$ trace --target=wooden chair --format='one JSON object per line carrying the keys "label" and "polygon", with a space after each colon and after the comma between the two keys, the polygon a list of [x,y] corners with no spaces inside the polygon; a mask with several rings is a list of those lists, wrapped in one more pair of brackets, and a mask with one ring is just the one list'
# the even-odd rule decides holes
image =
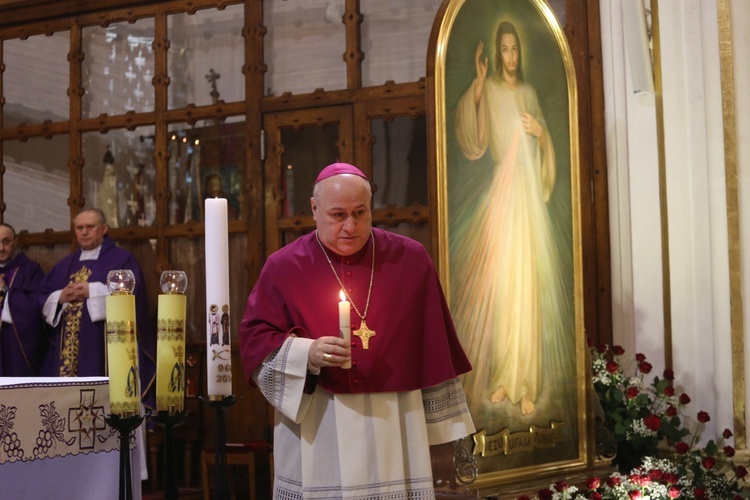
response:
{"label": "wooden chair", "polygon": [[[265,453],[270,454],[271,448],[270,443],[262,442],[238,443],[227,443],[226,447],[227,451],[226,455],[227,467],[234,466],[245,466],[247,471],[248,479],[248,488],[250,500],[256,500],[257,493],[256,480],[256,453]],[[204,500],[210,500],[211,496],[211,484],[209,476],[209,466],[215,466],[216,452],[214,448],[210,448],[202,451],[202,478],[203,484]],[[232,499],[236,498],[236,492],[232,492]],[[229,481],[230,475],[228,470],[227,478]]]}

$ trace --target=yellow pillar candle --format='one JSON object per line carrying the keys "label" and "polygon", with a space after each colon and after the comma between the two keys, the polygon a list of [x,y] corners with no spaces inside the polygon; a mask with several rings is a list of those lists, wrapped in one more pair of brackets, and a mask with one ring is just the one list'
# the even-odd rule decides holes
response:
{"label": "yellow pillar candle", "polygon": [[110,401],[110,413],[123,417],[127,417],[140,414],[139,391],[139,381],[137,357],[135,298],[132,294],[125,292],[119,292],[106,297],[106,327]]}
{"label": "yellow pillar candle", "polygon": [[161,294],[158,298],[157,331],[157,372],[156,401],[157,411],[167,411],[170,415],[184,410],[185,385],[185,334],[186,296],[175,292],[174,294]]}

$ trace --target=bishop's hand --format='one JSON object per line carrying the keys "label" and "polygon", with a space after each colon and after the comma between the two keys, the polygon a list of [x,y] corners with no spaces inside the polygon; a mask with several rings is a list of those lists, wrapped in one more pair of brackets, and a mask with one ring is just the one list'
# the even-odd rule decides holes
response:
{"label": "bishop's hand", "polygon": [[317,368],[328,367],[339,367],[350,360],[351,354],[349,349],[345,340],[335,336],[325,336],[317,339],[313,342],[308,352],[308,360],[311,365]]}

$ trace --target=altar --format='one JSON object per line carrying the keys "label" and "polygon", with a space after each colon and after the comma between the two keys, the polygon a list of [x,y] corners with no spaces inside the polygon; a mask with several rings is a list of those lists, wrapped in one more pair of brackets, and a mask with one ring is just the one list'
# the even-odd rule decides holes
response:
{"label": "altar", "polygon": [[[105,423],[105,416],[109,414],[108,377],[57,378],[0,378],[0,483],[2,487],[0,498],[16,499],[57,498],[94,499],[117,499],[119,495],[119,435]],[[141,499],[140,454],[135,446],[136,439],[131,438],[130,462],[131,466],[133,499]]]}

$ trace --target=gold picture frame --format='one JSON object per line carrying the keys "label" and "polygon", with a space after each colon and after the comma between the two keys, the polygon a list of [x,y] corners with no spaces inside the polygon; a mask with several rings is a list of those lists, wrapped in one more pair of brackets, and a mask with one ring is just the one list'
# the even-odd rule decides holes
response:
{"label": "gold picture frame", "polygon": [[431,184],[436,194],[433,210],[437,224],[437,264],[459,335],[474,369],[462,379],[477,431],[466,443],[477,460],[478,478],[471,487],[476,489],[590,468],[592,451],[587,388],[590,384],[583,318],[583,285],[581,247],[577,91],[573,61],[565,35],[549,5],[543,0],[444,0],[436,18],[428,51],[428,122],[436,139]]}

